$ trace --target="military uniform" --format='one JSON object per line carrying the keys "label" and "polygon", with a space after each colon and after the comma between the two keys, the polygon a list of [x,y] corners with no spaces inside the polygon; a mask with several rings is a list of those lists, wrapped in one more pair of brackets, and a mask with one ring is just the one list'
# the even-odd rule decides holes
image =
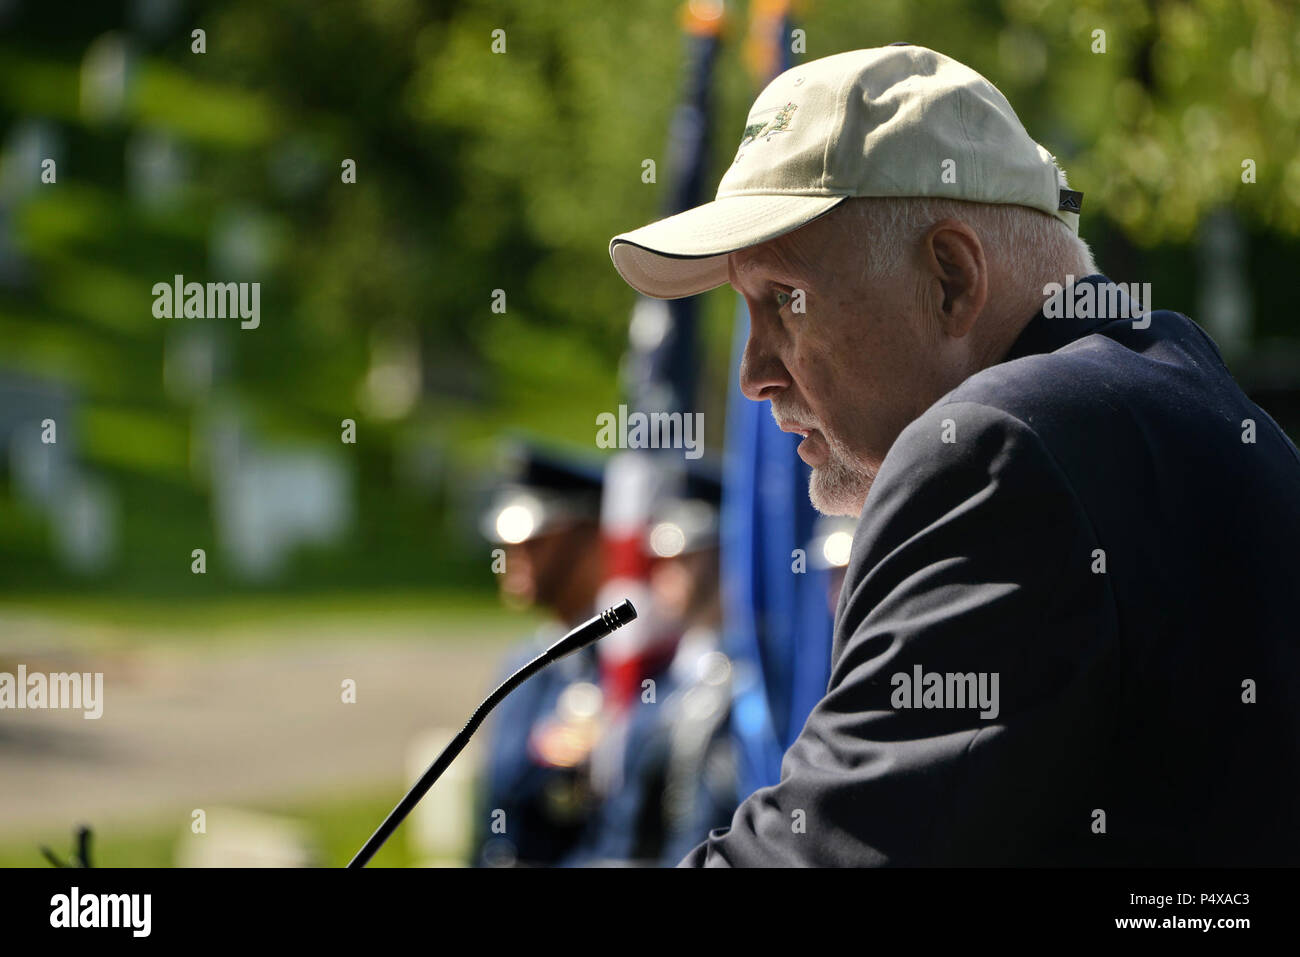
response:
{"label": "military uniform", "polygon": [[[561,702],[567,689],[584,684],[598,694],[595,652],[589,647],[550,666],[519,687],[499,705],[489,724],[487,756],[479,814],[480,829],[475,863],[480,866],[543,865],[556,863],[573,849],[585,826],[591,807],[591,795],[584,762],[591,745],[584,746],[585,732],[574,727],[582,720]],[[510,655],[498,679],[503,680],[564,634],[560,628],[546,628]]]}
{"label": "military uniform", "polygon": [[[522,684],[501,702],[486,726],[487,748],[477,805],[473,863],[479,866],[552,865],[571,853],[587,823],[593,805],[586,763],[599,730],[600,694],[596,653],[590,646],[553,664]],[[515,446],[507,477],[483,515],[483,535],[495,544],[521,547],[548,533],[586,523],[591,539],[579,538],[578,549],[598,549],[597,525],[602,477],[600,467],[530,445]],[[500,683],[594,612],[594,584],[589,607],[561,625],[559,606],[551,597],[534,595],[534,602],[557,618],[509,653],[496,682]],[[555,580],[572,579],[579,555],[562,552],[551,555],[544,570],[530,566],[531,574]]]}
{"label": "military uniform", "polygon": [[[729,727],[731,693],[729,660],[718,650],[719,636],[713,623],[692,622],[658,659],[646,662],[643,675],[653,681],[653,701],[643,694],[633,698],[623,711],[609,717],[593,756],[593,788],[600,799],[578,848],[564,863],[570,866],[673,865],[713,828],[727,824],[738,801]],[[664,502],[656,511],[646,546],[661,559],[669,560],[717,548],[717,509],[721,491],[716,475],[701,468],[689,473],[682,495]]]}

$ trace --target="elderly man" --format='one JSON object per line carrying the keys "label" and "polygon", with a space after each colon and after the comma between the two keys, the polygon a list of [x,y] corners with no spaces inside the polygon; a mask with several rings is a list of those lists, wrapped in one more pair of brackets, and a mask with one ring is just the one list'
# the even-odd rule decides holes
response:
{"label": "elderly man", "polygon": [[740,372],[744,395],[768,403],[781,428],[805,436],[797,452],[812,467],[811,500],[823,513],[860,516],[836,618],[829,688],[784,758],[780,784],[754,792],[684,865],[1087,864],[1150,865],[1300,863],[1300,639],[1291,609],[1300,586],[1300,454],[1275,423],[1236,387],[1211,339],[1187,317],[1135,302],[1097,271],[1077,228],[1082,195],[1069,189],[1052,156],[1030,138],[1001,92],[973,70],[924,47],[898,44],[828,57],[788,70],[759,95],[716,201],[615,238],[610,253],[623,278],[645,294],[668,299],[730,283],[747,299],[752,325]]}

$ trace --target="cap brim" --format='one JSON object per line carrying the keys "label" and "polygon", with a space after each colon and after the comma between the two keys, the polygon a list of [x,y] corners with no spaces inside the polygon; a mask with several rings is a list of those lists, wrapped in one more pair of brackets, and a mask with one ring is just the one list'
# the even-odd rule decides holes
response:
{"label": "cap brim", "polygon": [[613,238],[610,244],[610,254],[616,269],[629,285],[651,298],[671,299],[698,294],[728,282],[728,254],[767,241],[801,227],[841,203],[847,196],[825,196],[757,194],[721,198]]}

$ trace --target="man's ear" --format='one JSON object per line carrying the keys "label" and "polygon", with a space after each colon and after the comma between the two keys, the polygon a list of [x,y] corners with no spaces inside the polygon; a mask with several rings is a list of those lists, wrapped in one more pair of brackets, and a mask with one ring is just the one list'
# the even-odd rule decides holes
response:
{"label": "man's ear", "polygon": [[983,310],[988,297],[988,268],[981,242],[969,225],[956,219],[945,219],[932,227],[923,241],[924,264],[940,294],[934,297],[936,308],[934,317],[946,335],[953,338],[961,338],[968,333]]}

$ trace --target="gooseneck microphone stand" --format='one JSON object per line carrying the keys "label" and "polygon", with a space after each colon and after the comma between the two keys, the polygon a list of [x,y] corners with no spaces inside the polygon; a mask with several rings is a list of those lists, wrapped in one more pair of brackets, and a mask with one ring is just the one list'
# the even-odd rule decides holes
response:
{"label": "gooseneck microphone stand", "polygon": [[578,626],[508,678],[479,705],[464,727],[444,749],[348,864],[348,869],[359,869],[366,865],[462,750],[486,717],[510,692],[542,669],[602,638],[635,619],[638,613],[627,599]]}

